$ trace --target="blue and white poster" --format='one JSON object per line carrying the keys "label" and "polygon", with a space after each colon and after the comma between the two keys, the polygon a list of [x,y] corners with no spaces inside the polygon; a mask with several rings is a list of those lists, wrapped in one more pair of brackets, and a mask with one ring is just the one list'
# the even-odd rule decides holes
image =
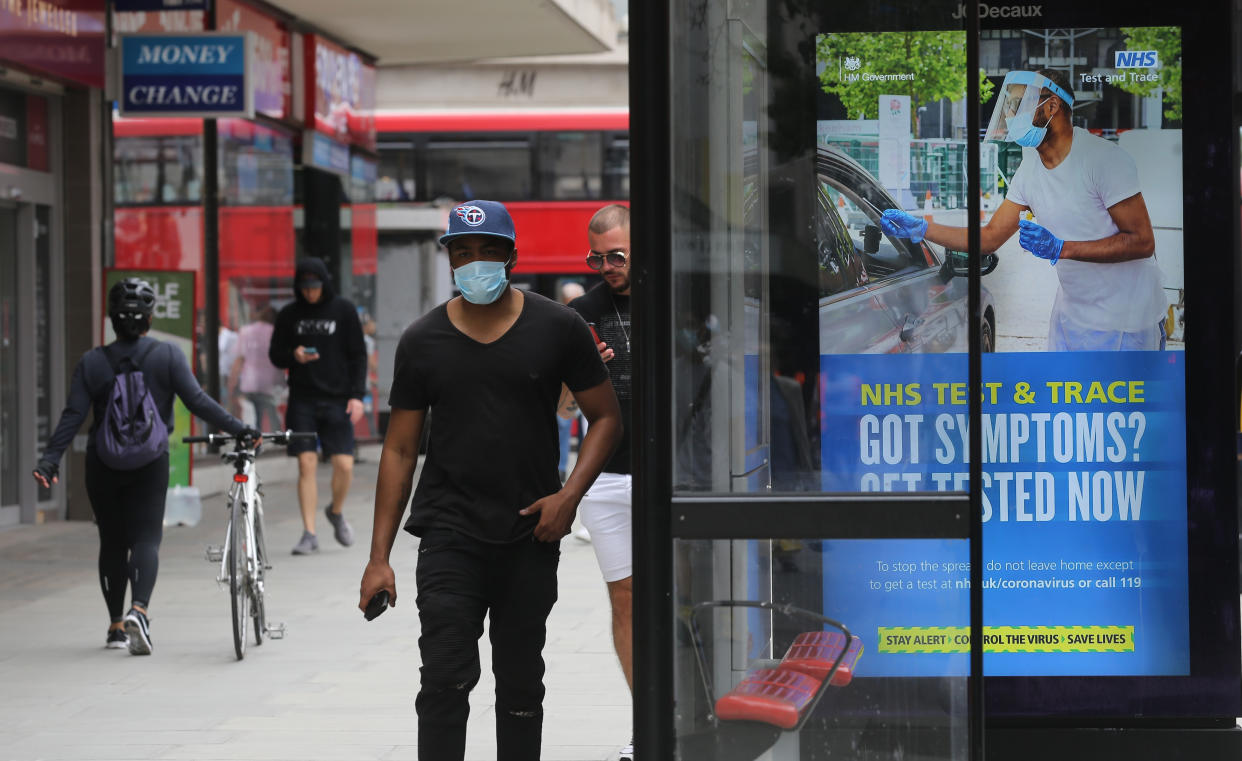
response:
{"label": "blue and white poster", "polygon": [[[1184,319],[1186,305],[1182,264],[1180,30],[1166,27],[1019,32],[1030,69],[989,74],[981,89],[988,151],[983,151],[982,250],[996,260],[982,281],[982,460],[985,672],[989,676],[1188,675],[1189,669]],[[966,83],[951,81],[929,63],[965,56],[958,31],[819,35],[816,57],[822,102],[817,161],[822,236],[820,322],[820,488],[829,492],[959,492],[969,489],[965,264],[967,186],[960,171],[969,147],[955,119],[960,107],[941,108]],[[858,676],[930,676],[967,673],[969,652],[969,554],[967,541],[837,540],[824,542],[824,614],[842,621],[864,641]],[[912,173],[908,193],[877,190],[883,141],[870,120],[896,93],[911,96],[909,149],[899,160]],[[1049,54],[1040,46],[1058,35],[1119,40],[1118,51],[1082,67],[1040,68]],[[1139,105],[1122,112],[1113,102]]]}

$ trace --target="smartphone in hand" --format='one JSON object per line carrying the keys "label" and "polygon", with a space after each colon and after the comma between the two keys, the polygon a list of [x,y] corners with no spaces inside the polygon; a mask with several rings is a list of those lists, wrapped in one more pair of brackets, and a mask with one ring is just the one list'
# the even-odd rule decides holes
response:
{"label": "smartphone in hand", "polygon": [[313,357],[318,356],[319,353],[316,347],[304,347],[303,351],[305,355]]}
{"label": "smartphone in hand", "polygon": [[594,339],[597,344],[602,342],[596,330],[594,323],[588,322],[587,324]]}
{"label": "smartphone in hand", "polygon": [[371,621],[383,613],[388,608],[390,596],[387,590],[382,589],[370,599],[364,612],[365,620]]}

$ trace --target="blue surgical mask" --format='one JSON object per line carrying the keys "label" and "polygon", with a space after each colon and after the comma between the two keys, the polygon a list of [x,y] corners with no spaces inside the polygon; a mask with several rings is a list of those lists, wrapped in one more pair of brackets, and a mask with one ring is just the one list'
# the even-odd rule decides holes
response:
{"label": "blue surgical mask", "polygon": [[474,304],[485,305],[493,303],[499,299],[508,285],[506,270],[508,261],[502,262],[476,260],[453,270],[454,282],[466,300]]}
{"label": "blue surgical mask", "polygon": [[1048,99],[1037,103],[1034,109],[1024,113],[1016,114],[1008,120],[1008,140],[1024,147],[1036,148],[1041,144],[1047,133],[1047,124],[1042,127],[1034,127],[1033,122],[1033,117],[1036,112]]}

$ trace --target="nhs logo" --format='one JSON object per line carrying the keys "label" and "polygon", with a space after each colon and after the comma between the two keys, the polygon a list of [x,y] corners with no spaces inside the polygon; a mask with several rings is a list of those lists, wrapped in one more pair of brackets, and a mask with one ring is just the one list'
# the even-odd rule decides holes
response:
{"label": "nhs logo", "polygon": [[1157,51],[1153,50],[1139,51],[1135,50],[1115,51],[1115,63],[1114,68],[1120,69],[1135,68],[1159,68],[1159,63]]}

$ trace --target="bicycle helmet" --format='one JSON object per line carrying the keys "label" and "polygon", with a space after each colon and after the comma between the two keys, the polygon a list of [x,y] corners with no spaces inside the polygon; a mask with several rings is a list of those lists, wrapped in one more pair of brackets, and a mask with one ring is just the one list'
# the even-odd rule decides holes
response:
{"label": "bicycle helmet", "polygon": [[108,298],[108,315],[112,318],[116,318],[122,315],[129,315],[138,314],[147,319],[152,315],[156,301],[156,294],[154,288],[146,281],[138,278],[130,277],[115,283],[109,291]]}

